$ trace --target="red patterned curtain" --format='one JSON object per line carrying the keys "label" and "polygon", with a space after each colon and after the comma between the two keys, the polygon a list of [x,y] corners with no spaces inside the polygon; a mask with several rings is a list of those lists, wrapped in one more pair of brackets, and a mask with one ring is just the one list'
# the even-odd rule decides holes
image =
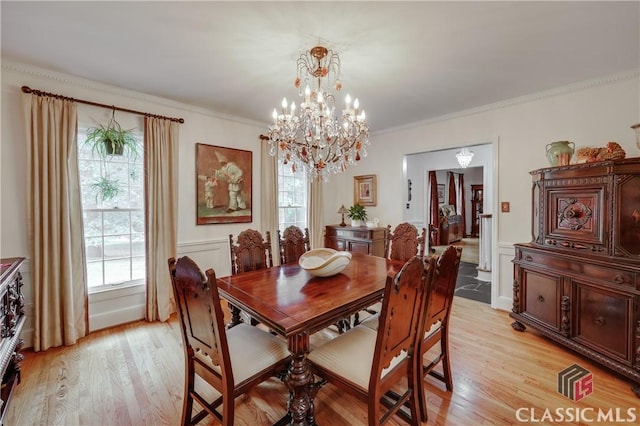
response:
{"label": "red patterned curtain", "polygon": [[454,173],[452,172],[447,172],[448,180],[448,203],[446,203],[453,206],[455,206],[457,211],[456,200],[456,189]]}
{"label": "red patterned curtain", "polygon": [[431,170],[428,175],[429,185],[429,195],[430,193],[429,202],[429,226],[431,242],[432,245],[439,245],[440,238],[439,237],[439,209],[437,187],[437,181],[436,172]]}
{"label": "red patterned curtain", "polygon": [[465,201],[464,182],[464,174],[458,174],[458,186],[457,190],[460,195],[460,206],[457,207],[458,212],[462,215],[462,235],[463,237],[467,235],[466,228],[466,205]]}

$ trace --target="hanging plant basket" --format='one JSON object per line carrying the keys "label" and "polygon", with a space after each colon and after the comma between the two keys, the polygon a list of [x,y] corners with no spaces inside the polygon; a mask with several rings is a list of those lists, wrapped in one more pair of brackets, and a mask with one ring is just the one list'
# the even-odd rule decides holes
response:
{"label": "hanging plant basket", "polygon": [[106,125],[100,124],[87,130],[87,138],[85,143],[91,146],[93,154],[105,160],[110,156],[117,155],[126,155],[132,159],[136,159],[140,152],[140,147],[137,139],[134,133],[134,129],[122,129],[120,125],[115,119],[115,109],[111,118]]}

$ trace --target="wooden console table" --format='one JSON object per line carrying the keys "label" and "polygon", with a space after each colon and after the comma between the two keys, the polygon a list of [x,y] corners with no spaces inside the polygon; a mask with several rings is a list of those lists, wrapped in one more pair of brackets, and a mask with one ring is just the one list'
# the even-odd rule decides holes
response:
{"label": "wooden console table", "polygon": [[356,253],[363,253],[381,257],[386,257],[384,252],[386,233],[386,228],[380,228],[357,227],[334,225],[327,225],[325,231],[325,247],[343,251],[350,251]]}

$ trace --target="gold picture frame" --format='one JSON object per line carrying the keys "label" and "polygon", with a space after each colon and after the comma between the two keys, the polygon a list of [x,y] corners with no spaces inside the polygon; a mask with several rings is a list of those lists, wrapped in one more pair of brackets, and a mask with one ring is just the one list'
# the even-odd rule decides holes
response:
{"label": "gold picture frame", "polygon": [[354,177],[354,204],[359,204],[365,206],[376,206],[377,200],[377,179],[376,175],[363,175]]}
{"label": "gold picture frame", "polygon": [[196,225],[211,224],[244,223],[252,222],[252,152],[225,147],[196,143]]}

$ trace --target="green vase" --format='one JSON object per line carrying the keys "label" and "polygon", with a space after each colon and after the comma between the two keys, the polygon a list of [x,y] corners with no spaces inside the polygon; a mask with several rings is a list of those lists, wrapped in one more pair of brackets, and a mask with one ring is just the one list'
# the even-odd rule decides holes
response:
{"label": "green vase", "polygon": [[560,166],[569,165],[575,149],[575,145],[573,142],[565,141],[556,141],[558,142],[553,142],[546,145],[546,150],[547,158],[549,162],[552,167]]}

